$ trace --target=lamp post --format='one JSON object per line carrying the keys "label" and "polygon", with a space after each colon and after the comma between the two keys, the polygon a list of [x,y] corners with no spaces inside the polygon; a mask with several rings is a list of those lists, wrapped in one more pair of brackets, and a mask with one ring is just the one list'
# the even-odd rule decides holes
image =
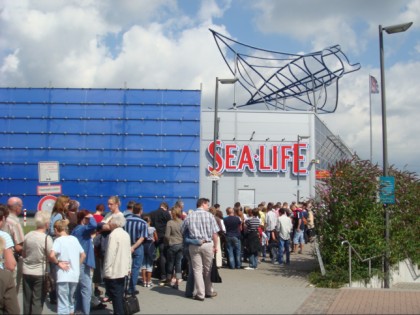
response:
{"label": "lamp post", "polygon": [[[216,151],[219,125],[218,127],[218,86],[219,82],[222,84],[233,84],[239,80],[236,78],[224,79],[220,79],[216,76],[215,97],[214,119],[214,124],[213,145],[214,150],[213,155],[213,159],[212,163],[213,171],[215,171],[216,167]],[[212,180],[212,199],[211,201],[213,205],[217,203],[217,192],[218,184],[216,180]]]}
{"label": "lamp post", "polygon": [[[383,36],[383,30],[388,34],[392,34],[401,32],[405,32],[414,22],[408,22],[410,23],[406,23],[385,27],[381,27],[383,26],[379,24],[380,67],[381,75],[381,90],[382,124],[383,148],[383,177],[388,176],[388,161],[387,138],[386,110],[385,82],[384,61]],[[386,204],[384,204],[385,228],[385,237],[386,249],[384,263],[384,287],[389,289],[390,281],[390,276],[389,272],[390,266],[389,229],[389,212],[388,208]]]}
{"label": "lamp post", "polygon": [[297,163],[297,193],[296,195],[297,199],[297,203],[299,203],[300,197],[300,162],[299,158],[300,146],[300,140],[304,139],[308,139],[311,137],[309,136],[303,136],[297,135],[297,155],[296,159]]}

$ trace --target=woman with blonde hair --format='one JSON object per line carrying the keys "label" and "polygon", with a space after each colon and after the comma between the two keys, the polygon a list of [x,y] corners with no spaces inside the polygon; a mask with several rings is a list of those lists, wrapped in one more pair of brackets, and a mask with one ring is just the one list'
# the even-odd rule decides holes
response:
{"label": "woman with blonde hair", "polygon": [[22,255],[23,259],[23,314],[41,314],[46,297],[46,293],[44,289],[44,276],[47,271],[48,255],[52,249],[53,239],[45,233],[48,228],[50,220],[50,213],[43,211],[38,211],[35,215],[35,223],[36,229],[26,234],[24,239]]}
{"label": "woman with blonde hair", "polygon": [[57,266],[57,294],[58,298],[57,309],[57,314],[73,314],[75,309],[74,300],[74,296],[77,285],[79,281],[80,271],[80,266],[83,262],[86,256],[84,251],[76,237],[68,234],[68,230],[69,220],[59,220],[55,222],[54,227],[55,233],[57,237],[54,241],[52,250],[51,250],[49,258],[51,262]]}
{"label": "woman with blonde hair", "polygon": [[66,219],[67,217],[68,208],[70,204],[70,199],[68,196],[64,195],[59,195],[56,200],[52,210],[50,223],[49,228],[49,232],[50,236],[55,237],[54,224],[57,221]]}
{"label": "woman with blonde hair", "polygon": [[[168,247],[167,253],[166,272],[167,277],[166,282],[167,285],[172,285],[173,288],[178,289],[179,284],[182,280],[182,268],[183,246],[183,238],[181,230],[182,222],[182,212],[181,208],[176,206],[171,208],[171,214],[172,220],[168,221],[165,232],[165,239],[167,243]],[[174,284],[171,283],[174,267],[175,269],[175,277],[176,279]]]}

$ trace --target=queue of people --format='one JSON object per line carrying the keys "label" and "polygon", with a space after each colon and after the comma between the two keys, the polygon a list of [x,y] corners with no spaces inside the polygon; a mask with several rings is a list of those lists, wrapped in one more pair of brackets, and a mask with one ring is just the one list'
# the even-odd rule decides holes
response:
{"label": "queue of people", "polygon": [[[224,215],[220,209],[220,205],[211,206],[207,198],[197,199],[197,210],[183,211],[184,204],[180,200],[171,207],[163,201],[156,210],[144,215],[142,205],[133,201],[128,203],[124,212],[120,211],[121,203],[117,195],[109,197],[107,204],[110,211],[104,216],[105,205],[98,205],[93,213],[85,209],[79,210],[79,203],[64,195],[58,197],[51,213],[40,211],[35,214],[35,229],[25,235],[22,242],[17,220],[13,217],[5,233],[4,228],[10,215],[9,209],[13,208],[17,217],[23,201],[15,197],[10,198],[8,205],[0,205],[0,251],[3,258],[0,267],[0,281],[10,282],[10,277],[3,276],[4,272],[10,273],[14,284],[4,296],[14,295],[19,290],[17,260],[22,259],[21,276],[23,280],[23,314],[41,314],[47,296],[52,305],[57,305],[58,314],[89,314],[92,309],[106,308],[106,303],[112,303],[114,314],[124,314],[123,299],[126,286],[129,294],[135,295],[139,294],[138,286],[149,288],[153,286],[152,277],[158,278],[157,285],[179,289],[181,282],[187,280],[185,296],[200,301],[218,296],[209,277],[214,257],[218,267],[226,266],[231,269],[255,270],[261,262],[265,261],[267,251],[273,264],[290,265],[290,253],[302,253],[304,244],[313,238],[314,218],[311,204],[281,203],[261,203],[257,208],[242,207],[238,201],[233,207],[227,207]],[[14,298],[0,301],[0,308],[8,312],[19,308]],[[45,278],[47,274],[52,283],[51,287],[47,293]]]}

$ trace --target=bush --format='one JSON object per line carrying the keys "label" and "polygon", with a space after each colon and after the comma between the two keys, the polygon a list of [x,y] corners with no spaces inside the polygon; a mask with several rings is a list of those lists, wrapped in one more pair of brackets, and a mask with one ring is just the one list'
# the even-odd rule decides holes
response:
{"label": "bush", "polygon": [[[348,241],[360,255],[361,259],[377,256],[372,262],[373,273],[381,277],[382,261],[381,256],[385,251],[386,247],[385,238],[384,207],[377,199],[378,185],[378,177],[382,175],[381,169],[367,161],[360,160],[356,157],[349,160],[342,160],[330,167],[331,177],[327,179],[316,187],[317,197],[313,202],[314,206],[316,230],[322,256],[328,275],[322,277],[313,276],[314,281],[333,287],[339,283],[348,283],[348,248],[342,244],[344,240]],[[419,181],[416,175],[406,172],[401,172],[391,168],[388,174],[395,177],[395,183],[396,205],[388,205],[390,214],[390,246],[391,252],[390,261],[391,265],[408,257],[416,262],[420,262],[420,247],[417,238],[420,233],[420,188]],[[368,262],[362,262],[352,253],[352,279],[357,280],[369,280],[368,267]],[[341,277],[340,270],[344,270],[346,277]]]}

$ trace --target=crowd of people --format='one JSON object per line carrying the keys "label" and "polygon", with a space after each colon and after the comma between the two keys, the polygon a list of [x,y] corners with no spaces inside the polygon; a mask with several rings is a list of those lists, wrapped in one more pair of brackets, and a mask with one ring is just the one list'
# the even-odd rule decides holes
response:
{"label": "crowd of people", "polygon": [[[124,314],[124,294],[135,295],[139,293],[138,287],[166,286],[178,289],[181,282],[186,281],[185,297],[200,301],[217,296],[210,278],[213,259],[218,267],[252,270],[257,269],[259,263],[267,261],[280,266],[290,265],[290,253],[302,253],[305,243],[310,242],[314,236],[314,217],[311,202],[296,203],[264,202],[254,208],[243,206],[238,202],[232,207],[227,207],[224,214],[218,204],[211,206],[208,198],[197,199],[197,209],[185,211],[183,202],[179,200],[171,207],[165,202],[161,202],[158,209],[144,214],[142,205],[133,201],[128,202],[124,211],[120,211],[121,203],[117,195],[109,197],[107,205],[110,211],[105,214],[105,205],[99,204],[93,212],[80,208],[80,203],[62,194],[57,198],[52,212],[38,211],[35,215],[35,229],[24,234],[18,218],[23,207],[22,200],[17,197],[10,197],[6,205],[0,205],[0,295],[0,310],[13,315],[20,312],[16,296],[22,282],[24,314],[40,314],[47,298],[52,305],[57,305],[57,314],[89,314],[91,310],[105,308],[107,303],[112,303],[114,314]],[[52,285],[47,287],[46,277]],[[154,284],[152,278],[158,279]]]}

